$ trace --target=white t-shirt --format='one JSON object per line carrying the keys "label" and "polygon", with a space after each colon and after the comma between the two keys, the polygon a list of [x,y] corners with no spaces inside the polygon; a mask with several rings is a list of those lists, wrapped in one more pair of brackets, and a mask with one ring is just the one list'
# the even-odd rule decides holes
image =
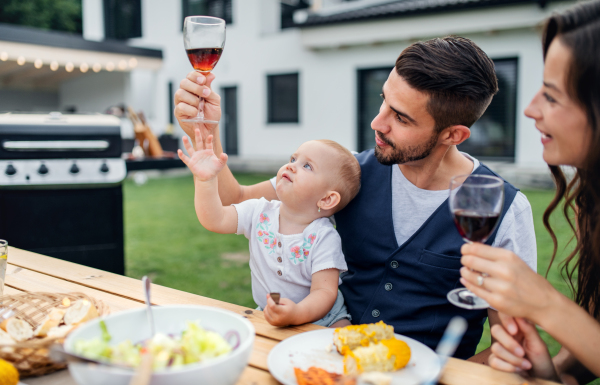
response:
{"label": "white t-shirt", "polygon": [[[395,165],[392,172],[392,212],[394,229],[398,245],[401,245],[410,238],[449,196],[449,190],[426,190],[418,188],[405,177],[399,167]],[[492,246],[510,250],[520,257],[532,270],[537,271],[537,248],[531,206],[523,193],[518,192],[502,220]],[[474,163],[473,171],[479,167],[480,163],[477,159],[465,153],[461,153]],[[275,189],[276,178],[271,178],[271,183]],[[405,213],[410,213],[410,218],[406,217]]]}
{"label": "white t-shirt", "polygon": [[297,303],[303,300],[310,292],[311,283],[313,274],[319,271],[332,268],[338,269],[341,273],[348,270],[341,248],[341,238],[333,226],[327,218],[319,218],[308,225],[302,233],[289,235],[279,234],[279,215],[280,201],[269,201],[262,198],[248,200],[239,204],[232,205],[237,209],[238,219],[237,234],[243,234],[249,239],[250,261],[253,297],[256,304],[262,308],[266,307],[266,295],[271,292],[279,292],[283,298],[288,298]]}

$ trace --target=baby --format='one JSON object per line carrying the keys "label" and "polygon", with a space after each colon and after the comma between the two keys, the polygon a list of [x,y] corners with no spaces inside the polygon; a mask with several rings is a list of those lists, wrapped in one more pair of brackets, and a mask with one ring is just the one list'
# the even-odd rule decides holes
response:
{"label": "baby", "polygon": [[[184,136],[184,145],[189,157],[179,150],[178,155],[194,174],[195,188],[195,205],[197,216],[204,227],[212,232],[243,234],[249,239],[253,297],[268,322],[276,326],[296,325],[313,322],[323,326],[344,326],[349,324],[350,316],[345,307],[343,297],[337,287],[340,283],[339,272],[348,271],[341,248],[341,240],[328,218],[348,204],[356,195],[360,187],[360,167],[357,160],[347,149],[335,142],[327,140],[310,141],[301,145],[277,174],[276,191],[279,201],[268,201],[264,198],[248,200],[239,204],[224,207],[218,195],[217,175],[226,164],[227,154],[216,156],[212,146],[212,136],[208,137],[205,145],[199,129],[195,129],[196,151],[192,147],[188,138]],[[270,296],[271,292],[278,292],[282,297],[277,305]]]}

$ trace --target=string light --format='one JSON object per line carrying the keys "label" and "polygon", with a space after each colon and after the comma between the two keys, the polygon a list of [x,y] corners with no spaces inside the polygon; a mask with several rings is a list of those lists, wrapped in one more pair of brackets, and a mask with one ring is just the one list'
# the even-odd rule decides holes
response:
{"label": "string light", "polygon": [[128,63],[130,68],[135,68],[137,66],[138,62],[136,58],[133,57],[129,59],[129,63]]}
{"label": "string light", "polygon": [[79,68],[82,73],[86,73],[88,71],[89,67],[89,65],[85,62],[81,64]]}
{"label": "string light", "polygon": [[65,66],[65,70],[68,72],[72,72],[74,68],[74,64],[70,62],[68,62]]}
{"label": "string light", "polygon": [[39,69],[43,66],[43,62],[40,58],[36,59],[34,63],[34,67],[37,69]]}
{"label": "string light", "polygon": [[100,72],[102,67],[101,66],[99,63],[95,63],[92,68],[93,71],[97,73],[98,72]]}
{"label": "string light", "polygon": [[19,56],[17,60],[17,64],[20,65],[24,65],[25,63],[25,58],[23,56]]}
{"label": "string light", "polygon": [[118,68],[123,71],[127,69],[127,62],[125,60],[121,60],[118,65]]}
{"label": "string light", "polygon": [[8,56],[7,52],[1,52],[0,55],[0,60],[2,61],[6,61],[8,60]]}
{"label": "string light", "polygon": [[115,68],[115,67],[114,63],[110,62],[109,61],[106,65],[106,70],[110,72],[112,72]]}
{"label": "string light", "polygon": [[50,65],[50,69],[53,71],[54,71],[58,70],[59,66],[58,62],[56,61],[52,61]]}

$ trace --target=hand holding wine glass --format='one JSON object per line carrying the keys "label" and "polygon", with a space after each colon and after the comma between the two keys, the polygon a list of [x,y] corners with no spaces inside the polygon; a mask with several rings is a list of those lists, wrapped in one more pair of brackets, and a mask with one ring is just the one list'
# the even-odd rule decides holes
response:
{"label": "hand holding wine glass", "polygon": [[[451,179],[450,188],[449,207],[454,218],[454,222],[462,238],[469,243],[475,242],[484,243],[494,231],[498,225],[504,202],[504,183],[502,179],[494,176],[472,174],[457,176]],[[489,307],[488,303],[465,288],[458,288],[449,292],[447,296],[449,301],[456,306],[469,309],[483,309]],[[478,275],[478,285],[483,285],[484,275]]]}
{"label": "hand holding wine glass", "polygon": [[[183,32],[184,44],[188,58],[196,71],[205,75],[211,72],[216,65],[220,58],[225,44],[225,21],[218,18],[206,16],[190,16],[185,19]],[[203,123],[208,123],[217,124],[218,120],[211,120],[205,119],[204,112],[204,101],[201,94],[197,117],[189,119],[183,119],[184,122]]]}

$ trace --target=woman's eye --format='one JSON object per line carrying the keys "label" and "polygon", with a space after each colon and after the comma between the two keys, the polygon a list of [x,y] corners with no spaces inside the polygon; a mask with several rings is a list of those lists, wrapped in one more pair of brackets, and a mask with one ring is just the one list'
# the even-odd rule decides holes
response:
{"label": "woman's eye", "polygon": [[304,168],[311,170],[312,170],[312,166],[308,163],[307,162],[304,166]]}
{"label": "woman's eye", "polygon": [[548,93],[545,93],[543,94],[547,101],[551,103],[555,103],[556,101],[555,99],[551,97]]}

